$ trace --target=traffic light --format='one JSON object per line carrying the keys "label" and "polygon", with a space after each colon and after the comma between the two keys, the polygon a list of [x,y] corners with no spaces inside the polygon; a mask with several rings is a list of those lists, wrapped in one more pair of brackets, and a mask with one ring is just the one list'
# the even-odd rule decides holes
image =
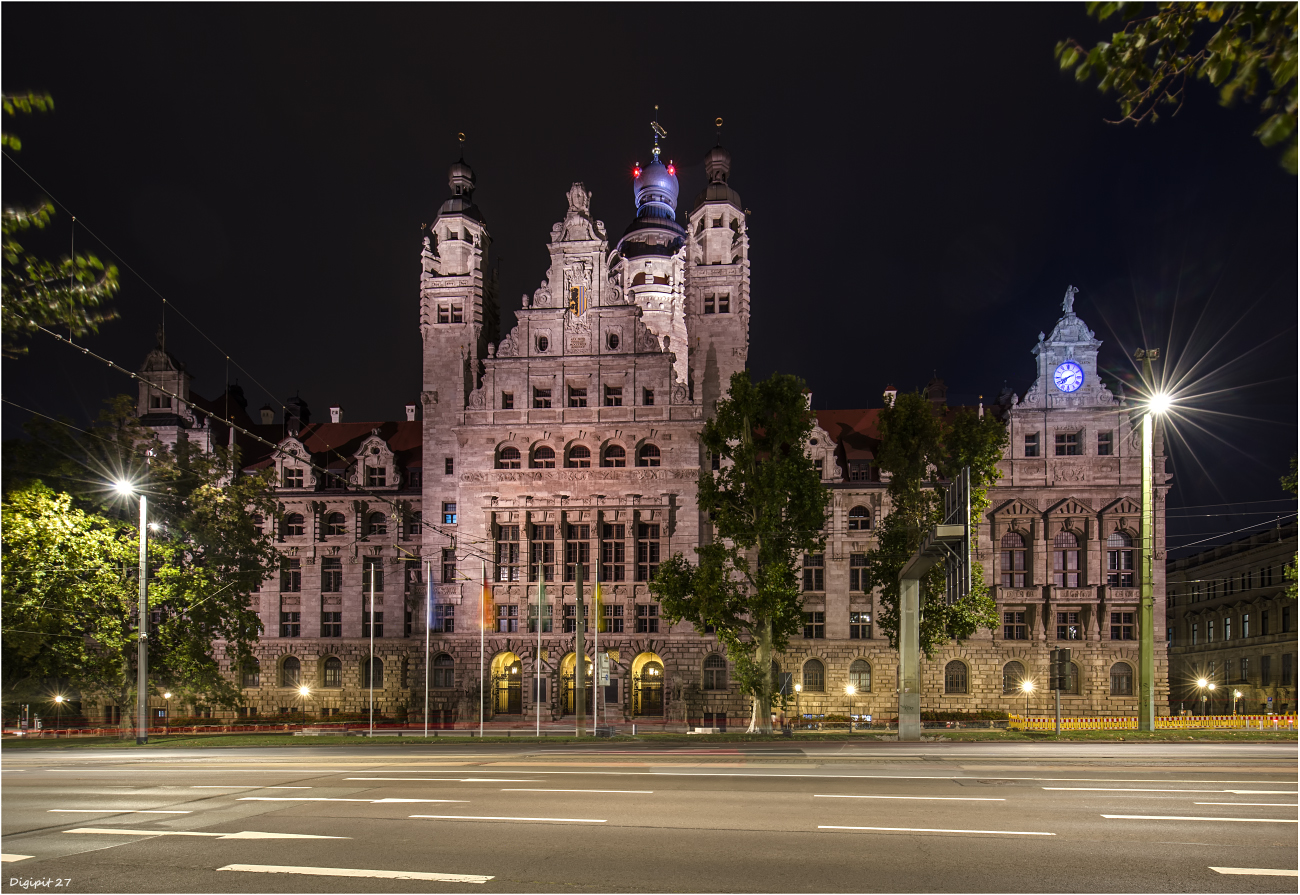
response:
{"label": "traffic light", "polygon": [[1069,690],[1070,661],[1071,650],[1067,648],[1051,649],[1049,690]]}

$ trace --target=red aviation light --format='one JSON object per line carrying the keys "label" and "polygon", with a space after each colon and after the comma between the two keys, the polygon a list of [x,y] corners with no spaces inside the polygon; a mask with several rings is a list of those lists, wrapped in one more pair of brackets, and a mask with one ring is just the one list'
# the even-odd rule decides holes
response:
{"label": "red aviation light", "polygon": [[634,179],[640,177],[642,172],[642,168],[638,165],[634,166],[633,173]]}
{"label": "red aviation light", "polygon": [[671,176],[675,176],[675,167],[671,162],[667,167],[667,173]]}

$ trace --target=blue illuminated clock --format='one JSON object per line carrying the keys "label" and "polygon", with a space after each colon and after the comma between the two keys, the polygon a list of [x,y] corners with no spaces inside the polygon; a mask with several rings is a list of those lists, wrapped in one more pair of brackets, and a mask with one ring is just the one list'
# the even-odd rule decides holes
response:
{"label": "blue illuminated clock", "polygon": [[1054,375],[1054,382],[1059,390],[1066,393],[1074,392],[1082,386],[1084,378],[1084,371],[1075,361],[1065,361],[1056,368]]}

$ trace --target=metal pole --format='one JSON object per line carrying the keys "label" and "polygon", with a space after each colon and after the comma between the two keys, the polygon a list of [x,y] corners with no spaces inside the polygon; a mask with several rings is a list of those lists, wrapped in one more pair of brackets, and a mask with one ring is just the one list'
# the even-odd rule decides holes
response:
{"label": "metal pole", "polygon": [[534,700],[536,704],[536,736],[540,738],[540,724],[542,708],[542,702],[540,696],[543,611],[544,577],[544,565],[539,561],[537,565],[538,571],[538,604],[536,625],[537,629],[536,668],[534,690]]}
{"label": "metal pole", "polygon": [[149,616],[148,612],[147,523],[147,498],[141,493],[140,500],[139,544],[139,612],[137,654],[137,729],[136,744],[141,745],[148,743],[147,706],[148,628]]}
{"label": "metal pole", "polygon": [[[1154,602],[1153,557],[1154,551],[1152,474],[1153,428],[1153,413],[1145,412],[1142,419],[1142,471],[1141,530],[1142,534],[1140,610],[1139,627],[1140,636],[1139,647],[1140,682],[1139,705],[1139,730],[1154,731],[1155,700],[1154,695],[1155,662],[1154,653]],[[1147,360],[1148,383],[1150,366]]]}
{"label": "metal pole", "polygon": [[1060,693],[1059,685],[1055,690],[1055,712],[1056,716],[1055,723],[1055,732],[1058,737],[1061,731]]}
{"label": "metal pole", "polygon": [[374,661],[375,657],[374,652],[375,615],[374,607],[376,564],[372,563],[370,567],[369,647],[370,652],[368,670],[369,696],[369,736],[373,739],[374,721]]}
{"label": "metal pole", "polygon": [[[593,673],[592,678],[593,700],[592,727],[592,737],[596,736],[597,726],[599,715],[599,684],[600,674],[599,651],[599,629],[601,622],[599,600],[595,600],[593,610],[596,614],[595,622],[593,626]],[[596,567],[596,580],[595,591],[599,594],[599,556]]]}
{"label": "metal pole", "polygon": [[488,584],[486,576],[486,565],[483,561],[481,574],[482,582],[482,593],[480,601],[480,740],[484,735],[485,691],[484,675],[485,649],[485,632],[488,621],[487,614],[487,604]]}
{"label": "metal pole", "polygon": [[575,630],[576,636],[574,685],[575,707],[575,736],[582,737],[585,719],[585,630],[583,581],[580,544],[575,554],[576,580],[576,619]]}
{"label": "metal pole", "polygon": [[432,574],[431,561],[426,560],[426,621],[424,711],[424,735],[427,739],[429,732],[429,699],[430,677],[430,645],[433,607]]}
{"label": "metal pole", "polygon": [[900,742],[919,742],[921,730],[920,719],[919,642],[919,611],[920,577],[900,577],[899,626],[898,736]]}

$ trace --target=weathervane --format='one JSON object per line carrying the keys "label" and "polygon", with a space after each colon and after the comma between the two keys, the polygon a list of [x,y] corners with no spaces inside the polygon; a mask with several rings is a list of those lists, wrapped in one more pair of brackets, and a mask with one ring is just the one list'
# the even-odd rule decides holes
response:
{"label": "weathervane", "polygon": [[[653,149],[654,161],[658,164],[661,151],[658,141],[660,137],[666,138],[667,132],[656,120],[652,120],[651,125],[655,135],[655,140]],[[655,118],[657,119],[659,108],[657,104],[655,106]]]}

